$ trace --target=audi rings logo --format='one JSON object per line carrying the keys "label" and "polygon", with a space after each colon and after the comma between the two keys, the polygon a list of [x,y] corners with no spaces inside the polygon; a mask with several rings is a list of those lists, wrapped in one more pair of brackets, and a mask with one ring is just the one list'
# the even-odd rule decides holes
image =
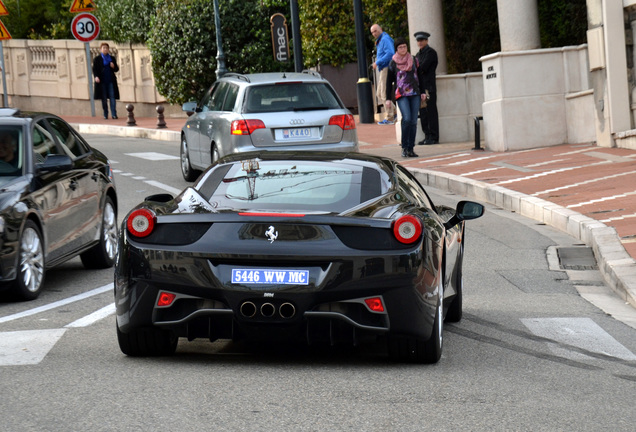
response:
{"label": "audi rings logo", "polygon": [[290,125],[301,125],[305,123],[305,120],[303,119],[291,119],[290,121]]}

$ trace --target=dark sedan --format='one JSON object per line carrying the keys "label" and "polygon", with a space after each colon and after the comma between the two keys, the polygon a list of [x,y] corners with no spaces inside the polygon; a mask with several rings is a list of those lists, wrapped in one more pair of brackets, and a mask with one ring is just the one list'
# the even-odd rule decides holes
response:
{"label": "dark sedan", "polygon": [[435,206],[422,186],[406,169],[391,159],[355,153],[299,152],[253,152],[223,158],[176,198],[163,194],[149,197],[127,215],[121,229],[115,276],[115,300],[117,311],[117,333],[120,349],[129,356],[168,355],[176,351],[178,338],[197,339],[297,340],[329,344],[387,340],[389,355],[396,360],[435,363],[442,353],[443,321],[459,322],[462,314],[462,263],[464,248],[464,221],[482,216],[484,206],[465,200],[454,208]]}
{"label": "dark sedan", "polygon": [[59,117],[45,113],[23,112],[10,108],[0,109],[0,286],[19,298],[28,300],[36,298],[42,290],[46,270],[78,255],[86,268],[106,268],[114,265],[117,239],[117,197],[110,164],[102,153],[94,149],[69,125]]}

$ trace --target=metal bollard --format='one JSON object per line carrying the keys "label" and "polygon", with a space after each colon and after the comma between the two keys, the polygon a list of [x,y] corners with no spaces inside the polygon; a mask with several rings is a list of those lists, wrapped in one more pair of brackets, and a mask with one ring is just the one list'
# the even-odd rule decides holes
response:
{"label": "metal bollard", "polygon": [[482,116],[476,116],[475,118],[474,116],[475,130],[475,147],[471,150],[481,151],[485,150],[484,149],[480,147],[480,120],[484,120]]}
{"label": "metal bollard", "polygon": [[134,105],[130,104],[126,104],[126,109],[128,113],[127,118],[127,126],[136,126],[136,122],[133,111],[134,111]]}
{"label": "metal bollard", "polygon": [[161,104],[156,107],[157,114],[158,112],[157,119],[157,128],[161,129],[162,128],[167,128],[164,116],[164,108]]}

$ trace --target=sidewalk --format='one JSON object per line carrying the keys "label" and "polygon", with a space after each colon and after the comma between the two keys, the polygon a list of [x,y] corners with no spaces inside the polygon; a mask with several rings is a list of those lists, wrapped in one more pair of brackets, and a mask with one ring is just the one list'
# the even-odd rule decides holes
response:
{"label": "sidewalk", "polygon": [[[402,158],[394,127],[357,123],[360,152],[377,154],[398,160],[416,174],[422,183],[459,194],[478,201],[487,202],[557,228],[571,235],[593,249],[601,272],[610,286],[627,302],[636,308],[636,150],[598,147],[592,144],[565,145],[505,153],[474,150],[474,143],[448,143],[426,146],[416,146],[417,158]],[[127,126],[127,119],[107,120],[100,117],[64,116],[81,133],[110,134],[124,136],[178,141],[185,118],[165,118],[166,128],[157,129],[157,118],[137,118],[135,126]]]}

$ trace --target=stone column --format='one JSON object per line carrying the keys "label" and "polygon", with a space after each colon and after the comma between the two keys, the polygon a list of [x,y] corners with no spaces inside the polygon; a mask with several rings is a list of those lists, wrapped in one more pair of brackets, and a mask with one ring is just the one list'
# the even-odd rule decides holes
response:
{"label": "stone column", "polygon": [[497,0],[498,21],[500,31],[501,51],[517,51],[537,49],[541,47],[538,11],[538,4],[537,0]]}
{"label": "stone column", "polygon": [[[442,4],[442,0],[407,0],[409,35],[410,46],[412,54],[416,54],[418,50],[416,41],[413,35],[416,31],[424,31],[430,33],[429,45],[436,50],[438,57],[438,66],[435,73],[438,75],[447,73],[447,65],[445,49],[444,26]],[[394,38],[407,35],[390,35]]]}

